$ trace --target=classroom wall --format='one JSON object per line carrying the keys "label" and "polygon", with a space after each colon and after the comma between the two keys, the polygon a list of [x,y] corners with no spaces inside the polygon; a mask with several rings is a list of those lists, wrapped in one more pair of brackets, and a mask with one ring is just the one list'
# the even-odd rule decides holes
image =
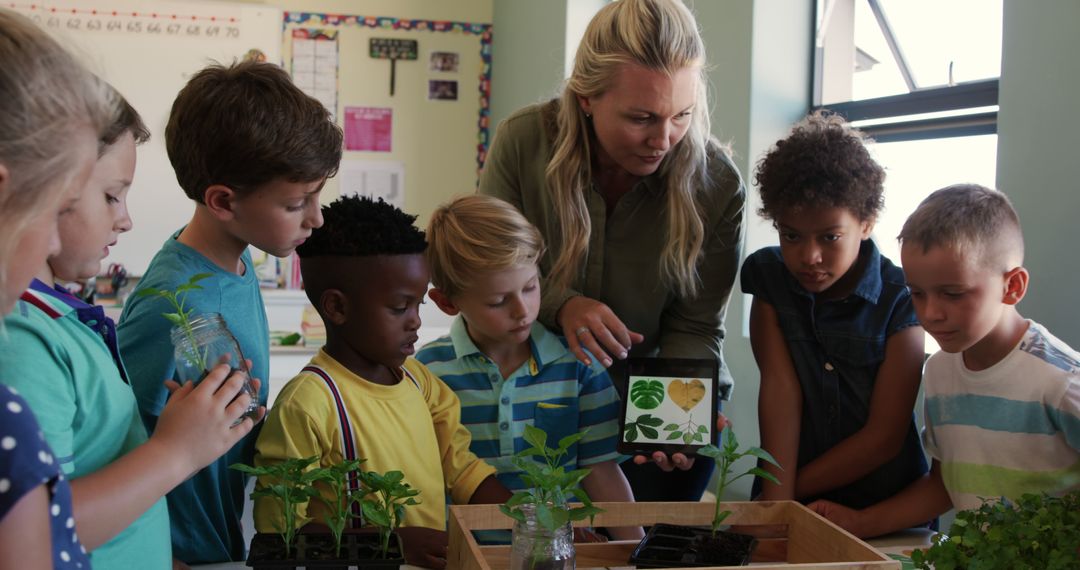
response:
{"label": "classroom wall", "polygon": [[[435,207],[453,196],[473,192],[477,181],[478,89],[481,66],[479,37],[471,34],[438,32],[401,31],[338,26],[341,69],[339,73],[339,110],[347,106],[393,107],[393,146],[391,152],[344,152],[343,164],[353,161],[400,162],[404,167],[405,189],[404,210],[418,216],[417,224],[424,226]],[[286,11],[292,11],[491,24],[493,16],[493,0],[367,0],[363,2],[340,0],[280,0],[272,2]],[[416,39],[419,43],[419,60],[398,62],[395,95],[389,96],[390,62],[367,57],[367,39],[377,37]],[[432,73],[427,70],[429,51],[436,50],[458,52],[461,67],[457,73]],[[458,101],[430,101],[426,99],[427,79],[458,80]],[[329,182],[323,196],[324,203],[334,199],[341,189],[343,175]]]}
{"label": "classroom wall", "polygon": [[1080,322],[1075,304],[1078,281],[1075,248],[1080,241],[1080,187],[1076,173],[1076,138],[1080,128],[1080,115],[1076,111],[1077,94],[1080,90],[1080,70],[1075,55],[1080,49],[1080,38],[1074,27],[1080,20],[1080,4],[1074,0],[1046,0],[1041,2],[1005,2],[998,128],[997,185],[1012,198],[1021,219],[1026,243],[1025,264],[1032,274],[1028,295],[1019,306],[1021,313],[1044,324],[1057,336],[1074,347],[1080,347]]}

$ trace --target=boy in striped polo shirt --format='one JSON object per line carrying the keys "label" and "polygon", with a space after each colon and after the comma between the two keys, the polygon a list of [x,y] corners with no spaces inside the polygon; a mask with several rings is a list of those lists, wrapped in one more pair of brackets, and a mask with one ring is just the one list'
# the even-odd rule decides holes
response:
{"label": "boy in striped polo shirt", "polygon": [[983,499],[1003,498],[1013,500],[1025,493],[1061,494],[1080,486],[1080,354],[1035,322],[1021,316],[1015,307],[1026,293],[1029,275],[1023,264],[1023,240],[1018,216],[1004,194],[981,186],[968,184],[946,187],[931,194],[908,219],[901,232],[903,266],[919,322],[942,348],[927,361],[923,378],[925,386],[925,448],[934,458],[931,472],[894,497],[858,512],[840,510],[833,505],[819,505],[819,511],[859,535],[871,536],[910,526],[953,508],[962,510],[978,507]]}
{"label": "boy in striped polo shirt", "polygon": [[[513,206],[496,198],[474,195],[456,199],[434,211],[428,229],[428,258],[434,287],[428,295],[446,314],[457,315],[449,334],[423,347],[416,356],[457,393],[462,405],[462,421],[472,434],[471,450],[498,470],[498,479],[513,491],[525,487],[510,457],[528,447],[523,438],[526,424],[545,430],[549,442],[588,429],[586,436],[571,448],[564,460],[568,469],[587,467],[592,470],[581,486],[593,501],[633,501],[633,495],[618,463],[617,447],[619,398],[605,370],[594,359],[592,367],[581,364],[567,346],[566,341],[536,321],[540,303],[540,278],[537,261],[543,250],[542,236]],[[615,538],[640,538],[641,528],[610,529]]]}

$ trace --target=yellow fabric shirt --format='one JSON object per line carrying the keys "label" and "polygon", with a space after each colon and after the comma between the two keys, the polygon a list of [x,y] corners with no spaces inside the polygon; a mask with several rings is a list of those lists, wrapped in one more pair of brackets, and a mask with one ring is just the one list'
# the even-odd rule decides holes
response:
{"label": "yellow fabric shirt", "polygon": [[[350,420],[357,457],[367,459],[360,469],[382,473],[399,469],[405,474],[404,481],[420,491],[420,505],[406,507],[404,525],[446,529],[446,491],[454,503],[466,504],[482,481],[496,471],[470,451],[470,433],[461,423],[459,398],[419,361],[409,358],[403,368],[410,374],[393,386],[374,384],[352,373],[321,349],[309,364],[322,368],[336,383]],[[313,372],[302,372],[284,386],[266,420],[256,445],[255,465],[261,466],[292,458],[319,456],[318,465],[324,467],[340,463],[344,457],[344,442],[335,401],[325,381]],[[276,499],[258,498],[254,507],[255,527],[260,532],[277,532],[282,523],[281,505]],[[319,500],[298,508],[299,524],[324,520],[327,509]],[[259,486],[271,483],[260,478]]]}

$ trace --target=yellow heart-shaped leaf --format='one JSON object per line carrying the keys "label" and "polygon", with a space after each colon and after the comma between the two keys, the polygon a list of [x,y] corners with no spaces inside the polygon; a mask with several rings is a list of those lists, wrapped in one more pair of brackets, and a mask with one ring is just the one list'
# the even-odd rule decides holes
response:
{"label": "yellow heart-shaped leaf", "polygon": [[701,380],[695,379],[688,382],[681,380],[675,380],[670,383],[667,390],[670,400],[685,411],[688,412],[702,401],[706,394],[706,390],[705,386]]}

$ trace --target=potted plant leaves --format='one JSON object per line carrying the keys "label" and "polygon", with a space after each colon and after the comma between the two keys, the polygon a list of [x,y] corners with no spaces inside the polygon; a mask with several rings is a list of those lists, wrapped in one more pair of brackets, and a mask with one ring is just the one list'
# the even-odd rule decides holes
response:
{"label": "potted plant leaves", "polygon": [[[194,274],[186,283],[178,286],[174,292],[148,287],[137,292],[137,296],[163,298],[174,311],[161,314],[173,325],[171,334],[177,378],[180,383],[191,381],[197,384],[208,374],[213,367],[227,362],[234,372],[239,371],[249,374],[248,366],[237,341],[229,330],[220,314],[212,313],[193,315],[194,309],[184,307],[189,291],[202,289],[198,282],[209,277],[210,273]],[[251,401],[246,414],[254,419],[260,405],[257,393],[249,376],[244,388],[251,397]]]}
{"label": "potted plant leaves", "polygon": [[252,542],[248,563],[256,568],[274,566],[254,564],[251,561],[286,561],[294,558],[293,553],[297,528],[296,506],[320,495],[312,483],[320,477],[319,472],[307,469],[319,459],[318,457],[292,459],[271,465],[255,467],[237,463],[229,467],[257,477],[264,477],[267,484],[251,492],[251,498],[269,497],[280,502],[282,510],[281,526],[277,528],[278,535],[257,534]]}
{"label": "potted plant leaves", "polygon": [[[515,466],[523,472],[521,478],[530,488],[515,493],[499,510],[516,521],[512,530],[511,570],[561,570],[575,568],[572,522],[589,518],[602,511],[594,506],[579,484],[590,473],[589,469],[566,470],[561,463],[569,448],[584,436],[584,432],[570,435],[561,439],[556,448],[547,447],[547,434],[542,429],[526,425],[523,438],[531,446],[515,455],[512,460]],[[581,506],[570,506],[569,501],[572,497],[581,500]]]}
{"label": "potted plant leaves", "polygon": [[1004,569],[1059,570],[1080,568],[1080,492],[1075,491],[1062,497],[1052,497],[1047,495],[1025,494],[1014,502],[998,499],[986,501],[978,509],[958,511],[948,536],[938,533],[933,539],[933,545],[925,551],[917,550],[911,556],[916,568],[943,570],[979,569],[990,570]]}
{"label": "potted plant leaves", "polygon": [[[313,470],[313,481],[322,482],[329,491],[325,494],[319,494],[318,498],[327,508],[323,522],[328,527],[333,538],[333,559],[340,560],[348,557],[349,552],[346,548],[346,556],[342,556],[342,542],[344,531],[353,519],[362,518],[358,513],[354,513],[353,506],[360,502],[361,493],[350,493],[350,479],[357,477],[356,472],[365,459],[348,460],[332,466]],[[319,539],[313,532],[307,545],[311,548],[317,545]],[[316,558],[315,553],[309,551],[307,558]],[[329,551],[325,555],[329,559]]]}
{"label": "potted plant leaves", "polygon": [[[266,497],[278,502],[282,509],[281,526],[277,528],[278,534],[257,533],[252,540],[247,565],[259,570],[305,567],[327,570],[351,567],[363,569],[397,569],[404,561],[402,548],[392,531],[401,525],[405,506],[418,504],[414,497],[420,493],[403,482],[404,475],[398,470],[384,474],[358,471],[363,459],[347,461],[327,467],[311,467],[319,459],[311,458],[291,459],[272,465],[253,467],[235,463],[232,468],[262,478],[262,484],[250,495],[253,499]],[[316,523],[299,530],[297,506],[316,498],[327,507]],[[374,532],[345,533],[349,523],[356,519],[362,519],[376,527]],[[351,492],[350,482],[355,477],[360,483],[359,488]],[[354,505],[361,505],[364,514],[354,511]],[[324,525],[330,532],[320,532]]]}
{"label": "potted plant leaves", "polygon": [[378,554],[381,564],[365,566],[367,568],[397,568],[404,563],[404,552],[399,540],[394,532],[403,523],[405,507],[419,504],[415,497],[421,492],[404,482],[404,474],[400,471],[392,471],[382,474],[372,471],[359,473],[365,494],[361,501],[362,510],[365,521],[377,528],[379,541]]}
{"label": "potted plant leaves", "polygon": [[720,446],[708,445],[697,451],[699,455],[711,458],[716,462],[717,473],[715,514],[710,528],[693,527],[665,524],[654,525],[631,555],[630,563],[639,568],[659,568],[709,566],[732,566],[748,564],[756,541],[753,537],[721,530],[721,526],[732,511],[721,510],[721,501],[725,488],[736,480],[749,475],[756,475],[777,484],[776,478],[770,473],[756,466],[740,474],[733,476],[734,463],[742,457],[751,456],[779,467],[775,459],[763,449],[752,447],[740,450],[735,434],[730,427],[725,427],[720,436]]}

